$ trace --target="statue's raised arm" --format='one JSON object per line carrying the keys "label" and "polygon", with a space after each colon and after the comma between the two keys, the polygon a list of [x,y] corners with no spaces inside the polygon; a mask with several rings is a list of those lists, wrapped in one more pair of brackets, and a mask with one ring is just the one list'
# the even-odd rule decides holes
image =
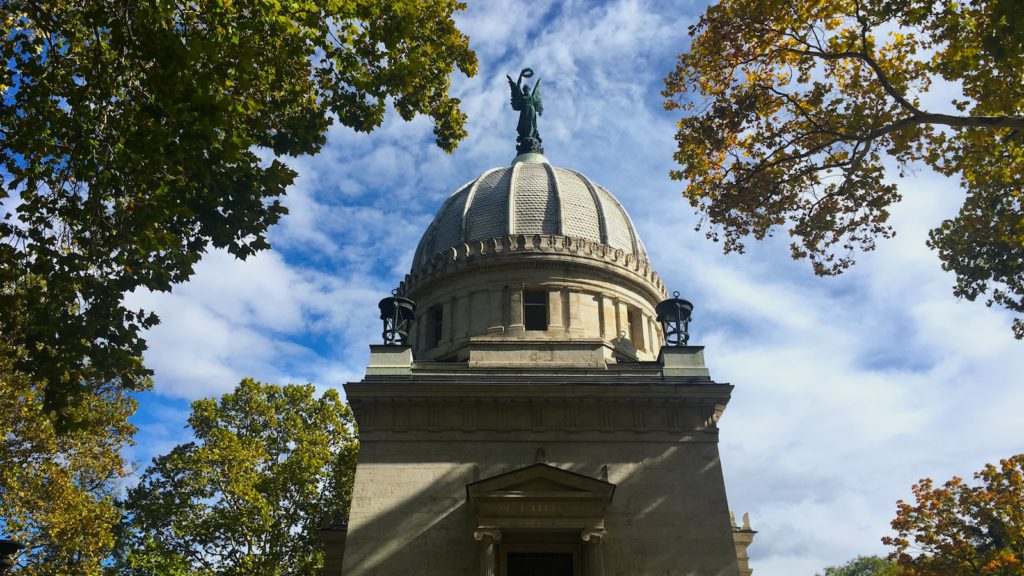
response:
{"label": "statue's raised arm", "polygon": [[521,83],[523,78],[530,78],[535,74],[531,68],[524,68],[520,73],[518,78],[514,83],[510,76],[506,74],[511,92],[511,102],[512,108],[520,113],[517,128],[517,152],[521,154],[530,152],[543,153],[540,137],[537,128],[537,116],[543,112],[543,108],[539,92],[539,80],[534,86],[532,93],[530,87]]}

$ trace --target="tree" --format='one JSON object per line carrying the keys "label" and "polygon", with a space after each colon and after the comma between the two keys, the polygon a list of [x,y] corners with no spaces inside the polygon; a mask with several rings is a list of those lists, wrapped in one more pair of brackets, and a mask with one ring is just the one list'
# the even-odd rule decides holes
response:
{"label": "tree", "polygon": [[[1012,327],[1017,338],[1024,338],[1024,72],[1024,14],[1016,0],[903,0],[861,1],[724,0],[710,7],[691,30],[692,44],[666,79],[666,108],[685,112],[678,124],[675,180],[688,180],[684,195],[702,215],[708,237],[723,240],[725,252],[743,252],[745,238],[763,239],[785,226],[793,239],[790,252],[795,259],[807,258],[818,275],[839,274],[853,264],[855,252],[873,250],[877,239],[892,237],[889,208],[902,197],[897,186],[884,178],[886,157],[897,165],[901,176],[920,161],[942,174],[960,177],[967,198],[958,216],[933,228],[927,244],[938,252],[943,268],[956,274],[955,295],[972,300],[982,295],[1017,314]],[[921,100],[934,84],[959,92],[945,107]]]}
{"label": "tree", "polygon": [[897,536],[883,538],[883,542],[896,548],[888,558],[897,562],[907,576],[1024,576],[1024,453],[1000,461],[999,468],[990,464],[973,476],[980,483],[972,487],[956,476],[938,488],[930,479],[923,479],[913,487],[915,503],[897,502],[897,517],[891,522]]}
{"label": "tree", "polygon": [[188,422],[197,440],[176,446],[169,454],[156,458],[126,498],[124,530],[116,559],[122,574],[171,576],[184,574],[274,576],[318,574],[323,560],[317,538],[322,518],[346,517],[357,449],[352,414],[333,389],[316,398],[312,385],[273,386],[245,378],[231,394],[194,402]]}
{"label": "tree", "polygon": [[165,291],[189,278],[202,254],[211,247],[223,248],[241,259],[267,247],[266,230],[286,212],[279,201],[296,174],[280,158],[316,153],[332,120],[362,132],[380,125],[389,104],[405,120],[422,113],[433,119],[437,145],[450,152],[464,135],[464,115],[448,92],[453,69],[474,75],[477,60],[451,18],[463,5],[454,0],[291,0],[277,1],[231,0],[128,2],[120,0],[8,0],[0,4],[0,57],[0,202],[0,331],[10,343],[10,368],[42,384],[47,409],[65,415],[75,396],[94,383],[113,383],[129,391],[147,388],[149,372],[142,363],[143,331],[157,323],[156,315],[124,306],[124,293],[139,289]]}
{"label": "tree", "polygon": [[859,556],[851,560],[841,566],[825,568],[823,576],[899,576],[901,572],[898,566],[894,563],[886,559],[875,556]]}
{"label": "tree", "polygon": [[[18,574],[26,576],[58,576],[68,574],[95,576],[102,574],[101,562],[109,557],[114,541],[113,527],[121,516],[114,500],[115,481],[125,474],[121,450],[128,445],[135,429],[128,421],[136,402],[117,386],[111,385],[92,387],[87,394],[80,395],[74,411],[76,425],[59,434],[52,415],[46,412],[43,405],[44,383],[17,376],[0,378],[0,525],[6,536],[27,545],[20,556]],[[0,373],[10,374],[3,364],[5,356],[0,354]]]}

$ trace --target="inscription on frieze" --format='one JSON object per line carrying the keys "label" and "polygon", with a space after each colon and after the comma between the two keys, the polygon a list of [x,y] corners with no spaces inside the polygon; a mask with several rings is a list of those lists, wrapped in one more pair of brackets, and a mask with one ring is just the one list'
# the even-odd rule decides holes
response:
{"label": "inscription on frieze", "polygon": [[493,505],[493,511],[498,514],[507,515],[563,516],[584,514],[588,511],[587,507],[576,504],[560,502],[501,502]]}

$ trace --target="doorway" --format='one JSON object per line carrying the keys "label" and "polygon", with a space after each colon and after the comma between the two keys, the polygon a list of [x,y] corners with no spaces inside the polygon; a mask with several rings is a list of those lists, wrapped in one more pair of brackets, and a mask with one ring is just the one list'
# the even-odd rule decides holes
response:
{"label": "doorway", "polygon": [[573,553],[555,553],[523,552],[515,553],[509,552],[506,557],[507,567],[507,576],[574,576]]}
{"label": "doorway", "polygon": [[582,576],[581,549],[578,532],[550,532],[510,531],[505,533],[499,546],[499,576]]}

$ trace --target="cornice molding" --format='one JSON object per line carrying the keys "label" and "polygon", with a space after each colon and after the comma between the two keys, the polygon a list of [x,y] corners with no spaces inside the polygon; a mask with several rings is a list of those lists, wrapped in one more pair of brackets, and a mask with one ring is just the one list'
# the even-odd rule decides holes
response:
{"label": "cornice molding", "polygon": [[667,290],[659,275],[655,272],[647,259],[639,259],[633,254],[596,242],[580,238],[554,235],[524,235],[520,234],[497,237],[485,240],[466,242],[437,253],[407,275],[398,288],[399,293],[406,296],[423,290],[435,281],[485,268],[514,267],[528,258],[536,266],[536,258],[546,255],[556,256],[560,265],[573,264],[604,272],[613,271],[647,293],[654,302],[667,298]]}

